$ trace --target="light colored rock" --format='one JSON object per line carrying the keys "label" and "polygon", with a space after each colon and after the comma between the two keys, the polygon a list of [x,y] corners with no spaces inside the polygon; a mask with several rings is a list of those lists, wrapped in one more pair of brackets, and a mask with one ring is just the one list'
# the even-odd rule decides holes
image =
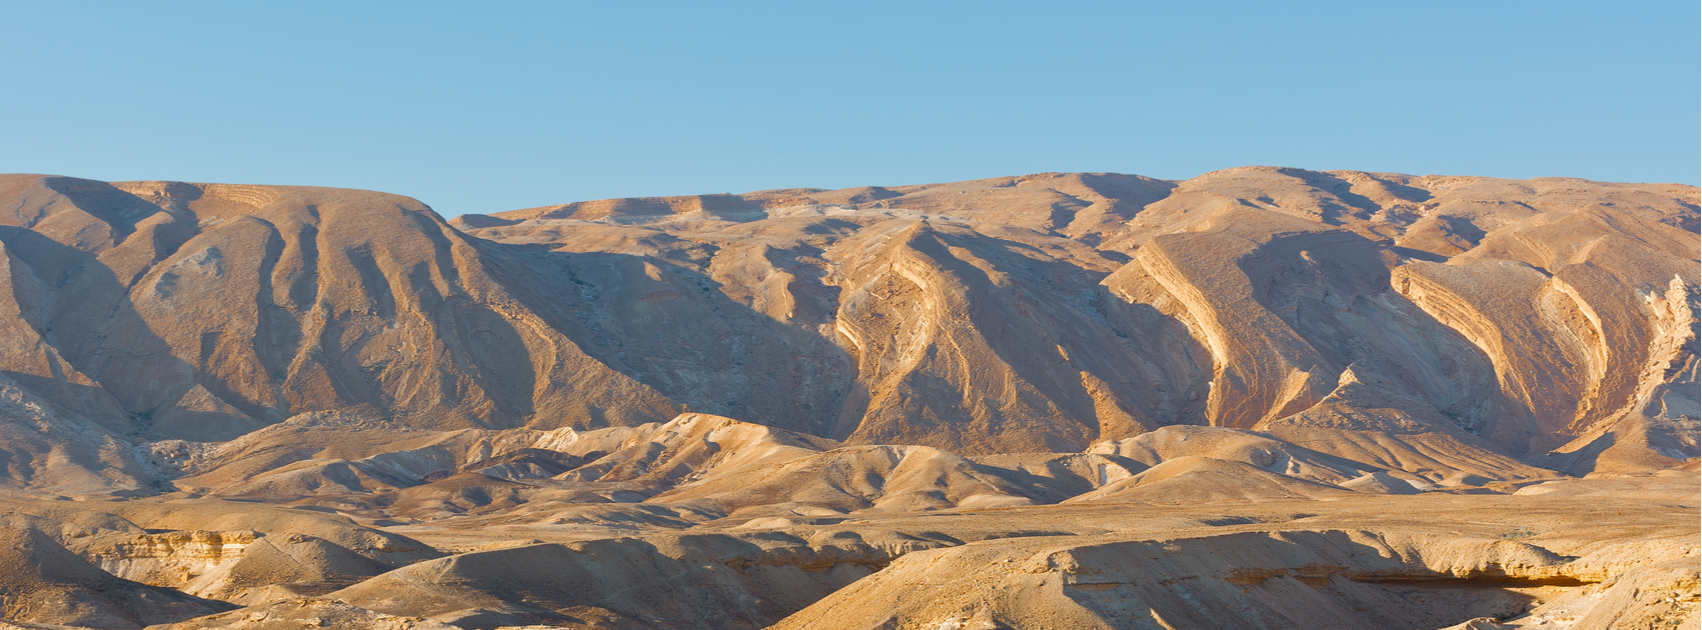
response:
{"label": "light colored rock", "polygon": [[0,522],[19,570],[0,573],[0,616],[18,623],[191,628],[791,627],[834,628],[1252,627],[1695,627],[1699,217],[1696,187],[1546,178],[1519,180],[1243,167],[1176,182],[1113,174],[1040,174],[944,184],[591,201],[446,221],[417,201],[383,192],[0,175]]}

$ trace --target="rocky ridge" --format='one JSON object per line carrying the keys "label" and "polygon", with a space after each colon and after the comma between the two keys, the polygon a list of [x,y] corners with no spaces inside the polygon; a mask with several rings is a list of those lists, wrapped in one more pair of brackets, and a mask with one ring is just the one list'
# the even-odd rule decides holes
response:
{"label": "rocky ridge", "polygon": [[0,363],[0,516],[21,573],[0,586],[0,618],[29,627],[347,627],[396,628],[979,627],[1649,627],[1696,622],[1698,191],[1692,186],[1426,176],[1246,167],[1175,182],[1118,174],[1042,174],[946,184],[596,201],[445,220],[408,197],[337,189],[1,176]]}

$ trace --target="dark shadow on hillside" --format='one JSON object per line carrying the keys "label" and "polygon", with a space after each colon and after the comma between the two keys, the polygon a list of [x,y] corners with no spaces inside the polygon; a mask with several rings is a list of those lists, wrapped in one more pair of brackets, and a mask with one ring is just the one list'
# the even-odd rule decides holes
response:
{"label": "dark shadow on hillside", "polygon": [[[28,266],[43,283],[42,321],[30,322],[63,359],[80,372],[94,380],[132,417],[124,419],[95,415],[89,418],[121,434],[148,428],[154,414],[164,410],[194,386],[195,368],[174,355],[171,348],[138,314],[125,287],[110,269],[90,254],[27,229],[0,226],[0,244]],[[83,407],[64,397],[73,391],[58,386],[41,393],[70,410]]]}
{"label": "dark shadow on hillside", "polygon": [[[555,252],[539,247],[472,240],[484,252],[487,268],[517,300],[596,360],[659,391],[664,396],[695,411],[716,414],[820,436],[829,436],[851,389],[857,366],[844,350],[812,330],[781,322],[725,296],[719,283],[701,273],[666,260],[624,254]],[[653,289],[638,295],[631,287],[643,282]],[[823,290],[818,298],[831,301],[834,297]]]}

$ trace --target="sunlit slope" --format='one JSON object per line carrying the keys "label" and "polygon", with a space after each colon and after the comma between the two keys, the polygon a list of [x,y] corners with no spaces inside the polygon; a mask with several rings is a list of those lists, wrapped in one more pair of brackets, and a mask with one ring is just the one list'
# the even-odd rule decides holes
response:
{"label": "sunlit slope", "polygon": [[[1571,179],[1506,180],[1245,167],[1174,182],[1117,174],[1044,174],[944,184],[587,202],[445,221],[417,201],[384,193],[318,188],[148,182],[111,183],[21,174],[0,178],[0,284],[0,376],[23,432],[5,442],[9,484],[46,490],[143,492],[173,472],[152,467],[129,446],[144,440],[228,441],[303,413],[337,411],[420,430],[598,428],[666,421],[687,408],[855,445],[921,445],[965,455],[1074,451],[1179,424],[1276,431],[1322,453],[1349,454],[1389,433],[1432,436],[1429,456],[1466,447],[1587,473],[1601,453],[1625,471],[1678,465],[1696,452],[1697,189],[1669,184],[1610,184]],[[1367,432],[1351,448],[1343,422]],[[1388,468],[1419,455],[1389,455]]]}

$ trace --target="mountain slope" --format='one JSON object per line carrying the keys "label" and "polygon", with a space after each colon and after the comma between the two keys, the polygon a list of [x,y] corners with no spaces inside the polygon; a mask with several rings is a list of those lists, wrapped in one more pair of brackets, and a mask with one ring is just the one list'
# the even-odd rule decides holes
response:
{"label": "mountain slope", "polygon": [[[1679,384],[1693,379],[1697,273],[1697,189],[1688,186],[1611,184],[1566,179],[1506,180],[1242,167],[1174,183],[1116,174],[1044,174],[944,184],[588,202],[445,221],[417,201],[384,193],[314,188],[151,182],[105,183],[51,176],[0,177],[1,284],[0,374],[53,415],[83,427],[75,461],[128,473],[89,486],[132,491],[171,476],[122,453],[126,440],[225,441],[306,412],[339,411],[429,429],[594,428],[666,421],[688,408],[859,445],[914,444],[965,453],[1068,452],[1182,423],[1252,429],[1320,408],[1350,373],[1396,394],[1416,421],[1481,438],[1502,454],[1534,458],[1638,414],[1658,420],[1624,425],[1634,432],[1672,432],[1698,416]],[[1665,461],[1695,457],[1695,446],[1657,436]],[[1329,408],[1377,416],[1383,408],[1336,396]],[[65,486],[18,470],[12,486]]]}

